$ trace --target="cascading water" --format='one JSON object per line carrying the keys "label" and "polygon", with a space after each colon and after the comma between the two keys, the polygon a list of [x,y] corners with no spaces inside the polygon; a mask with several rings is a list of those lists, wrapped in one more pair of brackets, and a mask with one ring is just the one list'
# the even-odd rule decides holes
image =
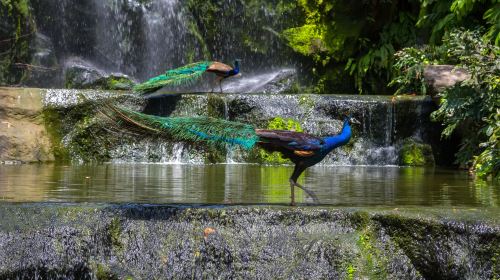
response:
{"label": "cascading water", "polygon": [[123,1],[115,0],[101,1],[95,0],[94,4],[96,11],[96,44],[94,48],[100,59],[104,58],[108,62],[115,66],[118,70],[142,79],[156,75],[168,69],[184,63],[187,30],[185,24],[187,20],[181,4],[176,0],[166,0],[146,2],[142,1]]}
{"label": "cascading water", "polygon": [[[188,42],[187,29],[188,18],[183,4],[177,0],[142,1],[136,0],[125,1],[115,0],[107,0],[103,1],[95,0],[82,3],[72,0],[65,0],[56,2],[44,0],[34,0],[32,4],[39,32],[47,36],[48,40],[53,42],[59,65],[64,65],[67,58],[74,57],[87,61],[101,71],[112,72],[121,72],[141,80],[158,74],[168,69],[186,63]],[[189,44],[190,51],[196,52],[197,48],[194,44]],[[51,18],[46,15],[58,15]]]}
{"label": "cascading water", "polygon": [[[251,124],[258,128],[266,128],[271,121],[277,118],[290,119],[300,124],[303,130],[308,133],[321,136],[335,135],[341,130],[343,115],[348,112],[360,121],[361,125],[353,127],[354,136],[349,145],[334,150],[322,163],[332,165],[398,165],[400,160],[399,151],[405,139],[417,139],[425,143],[432,142],[433,125],[429,123],[423,124],[416,121],[410,125],[406,120],[428,119],[429,109],[421,109],[434,106],[432,101],[424,98],[414,98],[410,100],[395,100],[386,96],[358,96],[279,94],[215,94],[205,95],[193,94],[156,96],[147,103],[145,109],[145,113],[169,116],[207,116],[224,117],[230,120]],[[112,152],[113,161],[136,161],[145,162],[152,161],[169,163],[174,162],[194,163],[213,162],[212,150],[201,147],[179,143],[158,145],[158,140],[144,140],[131,147],[127,144]],[[252,162],[260,162],[253,152],[246,152],[236,147],[228,147],[227,151],[221,151],[215,162],[239,163]],[[131,153],[130,150],[139,152]]]}
{"label": "cascading water", "polygon": [[[275,7],[235,1],[213,3],[210,9],[185,1],[173,0],[144,1],[140,0],[102,0],[82,1],[68,0],[55,1],[43,0],[34,0],[30,2],[39,37],[45,37],[48,45],[54,45],[50,52],[57,58],[54,64],[41,66],[62,70],[61,66],[66,65],[66,59],[76,57],[93,65],[101,72],[120,72],[140,81],[158,75],[168,69],[175,68],[190,62],[202,60],[215,60],[230,64],[237,58],[243,59],[243,68],[245,73],[263,73],[269,70],[296,64],[297,60],[287,53],[288,49],[279,35],[279,31],[292,25],[285,17],[276,18]],[[62,87],[64,72],[60,71],[53,74],[59,78],[49,82],[33,80],[26,82],[31,86]],[[212,22],[212,20],[219,17],[220,21]]]}

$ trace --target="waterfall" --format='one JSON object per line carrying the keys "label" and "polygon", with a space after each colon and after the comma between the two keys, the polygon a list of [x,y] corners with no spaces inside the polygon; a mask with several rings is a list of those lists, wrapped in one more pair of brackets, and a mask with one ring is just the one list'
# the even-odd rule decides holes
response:
{"label": "waterfall", "polygon": [[[344,113],[348,112],[360,121],[361,125],[353,125],[353,137],[348,145],[336,149],[328,155],[321,164],[334,165],[399,165],[399,153],[403,140],[411,137],[427,143],[433,140],[425,135],[435,127],[422,123],[421,119],[428,119],[430,110],[422,110],[422,107],[433,106],[433,102],[421,96],[410,100],[394,101],[391,96],[312,95],[290,94],[215,94],[209,95],[185,94],[157,96],[150,100],[145,109],[146,113],[168,116],[223,116],[229,120],[252,124],[259,128],[266,128],[269,122],[277,117],[294,120],[300,124],[304,132],[320,136],[335,135],[341,130]],[[123,161],[194,163],[212,162],[215,158],[215,162],[236,163],[261,162],[254,152],[248,152],[236,147],[229,147],[224,151],[217,151],[198,145],[165,142],[163,145],[161,140],[134,141],[134,148],[129,145],[121,146],[112,153],[114,160]]]}
{"label": "waterfall", "polygon": [[[31,4],[35,18],[38,32],[45,35],[54,45],[54,51],[58,59],[58,64],[63,65],[68,57],[77,57],[94,65],[102,71],[125,73],[140,80],[156,75],[168,69],[185,63],[188,44],[188,16],[182,2],[178,0],[161,0],[151,1],[129,0],[98,0],[86,1],[64,0],[60,1],[38,0],[33,0]],[[198,49],[191,43],[190,49]]]}
{"label": "waterfall", "polygon": [[104,57],[106,61],[118,68],[118,70],[133,75],[142,79],[156,75],[168,69],[184,63],[185,40],[187,31],[185,26],[186,18],[182,8],[178,0],[163,0],[147,2],[135,0],[128,1],[114,0],[101,1],[94,0],[97,24],[95,29],[96,35],[96,42],[95,49],[99,60]]}

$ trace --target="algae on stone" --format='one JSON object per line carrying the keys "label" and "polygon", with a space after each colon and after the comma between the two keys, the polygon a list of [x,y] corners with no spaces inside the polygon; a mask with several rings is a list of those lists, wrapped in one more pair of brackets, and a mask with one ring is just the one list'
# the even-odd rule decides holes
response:
{"label": "algae on stone", "polygon": [[434,158],[432,148],[429,144],[421,143],[415,141],[411,139],[406,139],[403,143],[400,152],[400,164],[410,166],[434,166]]}

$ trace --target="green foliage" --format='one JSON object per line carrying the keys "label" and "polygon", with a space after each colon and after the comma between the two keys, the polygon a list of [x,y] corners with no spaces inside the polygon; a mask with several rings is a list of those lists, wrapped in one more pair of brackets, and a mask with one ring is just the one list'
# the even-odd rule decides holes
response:
{"label": "green foliage", "polygon": [[500,1],[496,1],[498,2],[495,4],[489,9],[485,12],[483,17],[487,22],[490,25],[485,35],[485,38],[492,40],[494,40],[495,44],[495,45],[500,46]]}
{"label": "green foliage", "polygon": [[[457,130],[462,134],[462,145],[457,155],[457,162],[464,165],[474,164],[475,168],[479,171],[478,176],[485,177],[489,175],[497,176],[500,168],[498,161],[498,136],[499,126],[498,117],[498,107],[500,103],[500,48],[488,43],[482,36],[481,30],[472,31],[460,29],[449,33],[443,38],[443,45],[447,51],[447,60],[456,60],[459,66],[465,68],[471,74],[470,78],[441,93],[441,107],[431,115],[436,120],[442,121],[445,127],[442,133],[443,137],[448,137]],[[480,155],[474,159],[474,155]]]}
{"label": "green foliage", "polygon": [[394,54],[395,62],[393,65],[393,77],[391,81],[388,85],[396,88],[395,94],[420,94],[425,95],[428,91],[426,82],[424,78],[424,69],[426,65],[446,64],[453,63],[448,57],[447,53],[444,46],[441,47],[425,45],[424,46],[404,48]]}
{"label": "green foliage", "polygon": [[399,51],[394,54],[396,62],[393,66],[393,69],[396,74],[389,84],[389,86],[395,86],[397,89],[395,94],[406,94],[419,93],[425,95],[427,91],[426,83],[424,77],[424,66],[429,63],[426,60],[427,52],[423,49],[408,47],[410,48],[405,48]]}
{"label": "green foliage", "polygon": [[231,60],[235,58],[247,59],[252,58],[256,64],[259,58],[265,58],[266,63],[271,59],[275,61],[288,57],[288,52],[281,50],[273,52],[273,57],[269,56],[270,52],[281,46],[276,43],[280,40],[282,30],[291,26],[299,18],[296,0],[271,0],[267,1],[257,0],[246,0],[224,1],[213,0],[209,1],[203,0],[189,0],[184,2],[187,9],[193,16],[192,21],[196,28],[189,28],[197,32],[189,32],[196,37],[198,33],[201,37],[204,45],[208,51],[209,57],[205,55],[204,59]]}
{"label": "green foliage", "polygon": [[322,34],[321,30],[316,25],[312,24],[307,24],[300,27],[292,28],[288,29],[283,32],[283,35],[288,41],[289,46],[295,51],[305,56],[312,56],[315,61],[320,61],[322,57],[321,53],[325,53],[327,51],[324,45]]}
{"label": "green foliage", "polygon": [[27,63],[31,55],[29,48],[30,41],[34,34],[35,28],[29,9],[28,0],[0,0],[0,17],[2,22],[0,25],[0,85],[5,84],[14,84],[19,83],[24,73],[24,69],[17,63]]}
{"label": "green foliage", "polygon": [[354,5],[349,1],[298,0],[298,3],[304,14],[305,21],[302,26],[286,29],[282,33],[289,46],[298,53],[311,58],[315,64],[313,72],[317,75],[317,79],[322,86],[318,89],[325,92],[334,85],[334,77],[327,77],[332,74],[340,74],[327,70],[338,65],[342,65],[345,71],[354,78],[355,87],[361,92],[365,91],[376,92],[386,85],[379,81],[387,81],[390,77],[387,70],[391,68],[395,49],[409,45],[415,42],[415,16],[408,12],[405,1],[383,1],[375,3],[367,1]]}
{"label": "green foliage", "polygon": [[498,179],[499,175],[500,167],[500,109],[497,109],[495,113],[489,116],[485,121],[488,124],[484,127],[485,133],[488,138],[486,141],[480,144],[480,147],[485,149],[478,155],[474,159],[474,165],[476,173],[480,178],[486,178],[491,175],[494,178]]}
{"label": "green foliage", "polygon": [[445,33],[452,28],[463,27],[483,26],[489,29],[485,36],[486,39],[495,41],[497,47],[500,43],[500,39],[499,35],[500,27],[500,2],[497,0],[447,0],[443,1],[427,0],[421,0],[420,11],[417,27],[424,29],[430,29],[430,35],[429,42],[432,44],[438,44]]}
{"label": "green foliage", "polygon": [[[479,177],[485,178],[491,176],[497,179],[500,168],[499,138],[500,130],[499,113],[498,109],[500,102],[500,48],[490,43],[486,36],[484,36],[481,28],[473,30],[455,29],[443,36],[443,44],[438,47],[424,46],[419,49],[415,48],[406,48],[397,53],[394,69],[397,74],[390,84],[398,87],[396,94],[417,92],[426,93],[426,88],[422,73],[426,64],[454,64],[458,67],[465,69],[471,74],[470,78],[445,90],[440,94],[441,100],[440,108],[431,115],[434,119],[442,122],[444,126],[442,137],[449,137],[456,131],[462,138],[462,144],[458,153],[456,162],[464,166],[473,165]],[[469,10],[463,5],[462,9]]]}
{"label": "green foliage", "polygon": [[[315,91],[325,92],[338,87],[338,80],[344,80],[344,83],[353,83],[359,93],[378,93],[389,90],[384,86],[393,78],[392,68],[395,50],[416,46],[417,41],[428,42],[431,46],[440,44],[446,31],[456,27],[464,27],[483,26],[488,29],[484,36],[498,45],[500,41],[500,2],[496,0],[448,0],[442,1],[430,0],[408,1],[362,1],[353,6],[351,1],[339,0],[328,1],[320,0],[297,0],[297,4],[302,12],[303,22],[282,32],[283,37],[292,50],[310,59],[313,64],[312,72],[318,85]],[[399,80],[391,85],[400,87],[399,82],[407,85],[409,91],[424,92],[420,81]],[[352,77],[352,81],[346,80],[341,73],[329,70],[340,65]],[[417,68],[408,69],[408,76],[421,71]],[[409,65],[398,65],[402,68],[409,68]]]}
{"label": "green foliage", "polygon": [[[295,120],[281,117],[278,117],[271,119],[266,129],[282,130],[291,130],[299,132],[303,131],[300,123]],[[279,164],[283,164],[290,163],[288,159],[283,158],[280,153],[276,152],[271,153],[264,150],[260,150],[260,156],[265,163]]]}

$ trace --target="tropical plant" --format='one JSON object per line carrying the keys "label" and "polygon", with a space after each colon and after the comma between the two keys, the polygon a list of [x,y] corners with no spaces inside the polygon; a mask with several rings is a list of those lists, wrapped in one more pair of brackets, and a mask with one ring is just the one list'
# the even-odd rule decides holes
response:
{"label": "tropical plant", "polygon": [[440,108],[432,114],[433,119],[442,122],[444,126],[442,137],[449,137],[455,132],[460,134],[462,138],[461,147],[456,155],[458,163],[466,166],[471,165],[476,170],[479,177],[486,177],[490,175],[497,179],[500,168],[499,138],[500,132],[499,112],[500,100],[500,48],[490,43],[485,36],[482,27],[474,30],[455,29],[444,35],[442,47],[434,47],[424,46],[420,49],[408,48],[396,53],[396,61],[394,68],[398,74],[390,83],[398,87],[397,93],[407,93],[414,90],[425,94],[426,88],[423,78],[423,70],[426,64],[453,64],[460,68],[466,69],[471,74],[469,78],[443,91],[439,95],[441,99]]}

